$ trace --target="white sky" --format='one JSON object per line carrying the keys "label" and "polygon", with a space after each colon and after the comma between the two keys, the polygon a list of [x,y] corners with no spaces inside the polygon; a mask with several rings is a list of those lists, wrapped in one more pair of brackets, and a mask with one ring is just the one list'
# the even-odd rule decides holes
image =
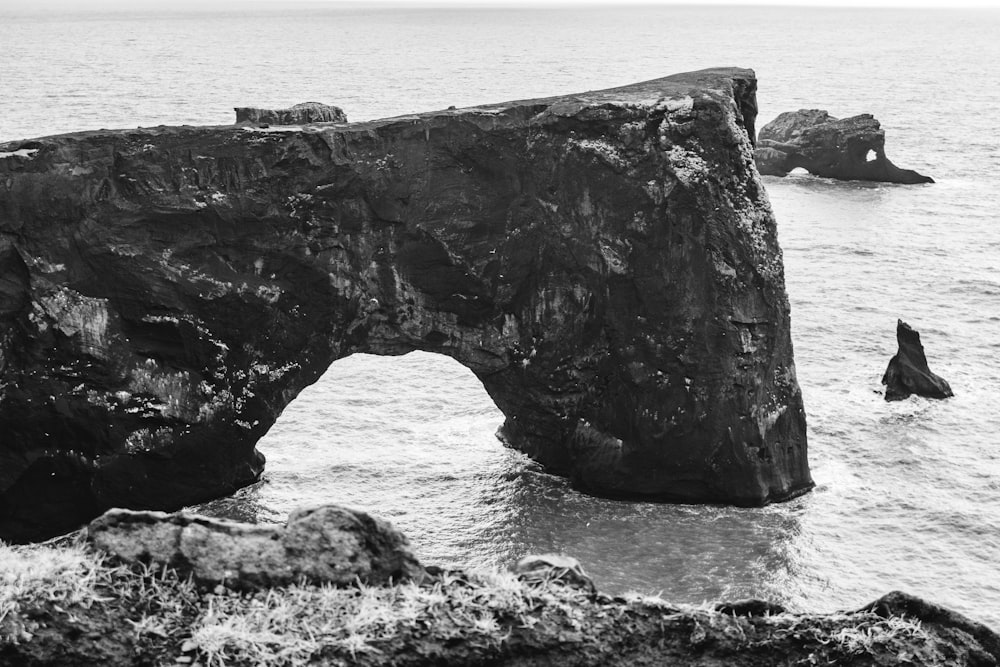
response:
{"label": "white sky", "polygon": [[1000,0],[694,0],[628,0],[622,3],[611,0],[379,0],[375,1],[311,0],[293,0],[287,3],[276,0],[3,0],[0,4],[17,9],[70,9],[75,10],[116,8],[147,9],[192,8],[209,9],[249,8],[284,4],[300,6],[306,5],[384,7],[400,6],[467,7],[502,6],[531,7],[613,6],[620,5],[655,6],[682,5],[735,5],[821,7],[963,8],[1000,9]]}

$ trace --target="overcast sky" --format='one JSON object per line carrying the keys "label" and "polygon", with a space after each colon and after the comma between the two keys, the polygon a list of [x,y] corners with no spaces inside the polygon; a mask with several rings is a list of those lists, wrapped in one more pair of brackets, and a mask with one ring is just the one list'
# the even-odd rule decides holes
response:
{"label": "overcast sky", "polygon": [[958,7],[1000,9],[1000,0],[702,0],[698,1],[668,0],[630,0],[620,3],[609,0],[384,0],[373,2],[344,2],[340,0],[295,0],[283,3],[278,0],[2,0],[1,4],[18,9],[49,9],[162,8],[185,8],[216,9],[241,7],[293,5],[348,6],[352,7],[367,6],[375,7],[408,6],[443,6],[454,7],[511,6],[526,7],[604,5],[611,6],[623,4],[647,6],[668,5],[757,5],[818,7],[871,7],[875,6],[899,8],[954,8]]}

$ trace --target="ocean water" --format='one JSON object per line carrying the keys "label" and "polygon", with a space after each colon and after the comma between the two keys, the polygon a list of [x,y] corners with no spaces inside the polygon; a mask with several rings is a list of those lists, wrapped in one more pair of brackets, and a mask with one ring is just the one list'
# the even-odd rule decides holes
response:
{"label": "ocean water", "polygon": [[[933,185],[905,186],[834,182],[805,175],[764,179],[779,225],[791,305],[796,360],[809,422],[810,456],[817,489],[793,502],[756,509],[615,502],[581,495],[493,437],[502,417],[472,373],[445,357],[419,353],[394,358],[357,355],[334,363],[321,381],[303,391],[259,445],[270,461],[263,482],[201,508],[222,516],[271,522],[303,503],[338,502],[387,517],[406,532],[419,556],[427,563],[505,564],[526,553],[557,551],[576,556],[606,592],[653,592],[682,603],[758,595],[807,611],[855,608],[894,588],[925,596],[1000,628],[1000,141],[995,125],[1000,101],[1000,11],[746,8],[373,9],[259,4],[237,11],[64,11],[0,8],[0,141],[82,129],[232,122],[234,105],[284,106],[309,99],[341,105],[352,120],[615,86],[688,70],[724,65],[752,66],[760,79],[758,128],[783,110],[821,107],[840,117],[869,111],[883,122],[890,159],[938,179]],[[919,329],[933,370],[949,380],[957,396],[945,401],[884,402],[878,380],[894,350],[897,317]]]}

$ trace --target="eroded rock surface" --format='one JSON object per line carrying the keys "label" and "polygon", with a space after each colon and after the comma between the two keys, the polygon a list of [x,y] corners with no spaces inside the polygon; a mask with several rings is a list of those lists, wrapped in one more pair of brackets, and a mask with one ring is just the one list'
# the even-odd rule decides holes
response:
{"label": "eroded rock surface", "polygon": [[275,125],[296,125],[326,122],[347,122],[346,116],[341,108],[316,102],[306,102],[297,104],[287,109],[268,109],[248,107],[234,109],[236,116],[236,123],[251,123]]}
{"label": "eroded rock surface", "polygon": [[817,176],[845,180],[877,181],[907,184],[932,183],[933,179],[913,171],[897,167],[885,156],[885,132],[871,114],[863,114],[843,119],[833,118],[826,110],[804,110],[784,112],[761,129],[754,154],[758,169],[762,175],[784,176],[794,169],[800,167]]}
{"label": "eroded rock surface", "polygon": [[449,355],[474,371],[505,416],[504,439],[591,493],[659,500],[757,505],[794,496],[810,488],[805,421],[789,335],[789,310],[773,215],[753,164],[751,137],[757,83],[751,70],[719,69],[679,75],[605,91],[436,112],[363,123],[265,131],[244,127],[166,128],[76,133],[33,140],[31,155],[18,153],[25,141],[0,145],[0,214],[0,538],[35,540],[75,527],[110,507],[168,510],[227,494],[257,479],[264,462],[254,445],[302,388],[316,381],[333,361],[356,352],[399,355],[417,349]]}
{"label": "eroded rock surface", "polygon": [[233,588],[246,590],[286,585],[302,580],[317,584],[351,585],[359,581],[374,585],[423,578],[424,570],[412,552],[405,536],[386,522],[362,512],[332,505],[295,510],[290,514],[285,527],[235,523],[192,514],[112,509],[91,522],[87,529],[87,541],[96,548],[126,563],[143,563],[170,567],[206,586],[225,584]]}
{"label": "eroded rock surface", "polygon": [[946,398],[954,395],[948,382],[930,371],[918,332],[899,319],[897,325],[897,333],[898,351],[891,359],[881,381],[886,387],[884,398],[888,401],[902,400],[913,394],[930,398]]}

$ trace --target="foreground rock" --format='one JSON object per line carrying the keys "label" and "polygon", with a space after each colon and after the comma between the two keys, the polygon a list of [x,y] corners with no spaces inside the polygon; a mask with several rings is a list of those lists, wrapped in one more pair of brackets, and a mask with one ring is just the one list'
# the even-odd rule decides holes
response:
{"label": "foreground rock", "polygon": [[314,102],[299,103],[287,109],[267,109],[247,107],[234,109],[236,116],[236,123],[247,123],[277,125],[300,125],[313,123],[332,122],[342,123],[347,122],[346,116],[341,108]]}
{"label": "foreground rock", "polygon": [[274,131],[227,126],[87,132],[0,145],[0,220],[0,505],[0,538],[31,541],[70,529],[112,507],[169,510],[227,494],[259,478],[264,461],[254,447],[288,403],[336,360],[356,352],[399,354],[418,349],[452,356],[474,372],[506,417],[503,439],[591,493],[659,500],[757,505],[792,497],[810,488],[804,415],[789,336],[789,309],[773,215],[751,160],[756,81],[750,70],[718,69],[679,75],[611,90],[340,125],[317,125]]}
{"label": "foreground rock", "polygon": [[562,579],[564,560],[553,563],[553,572],[525,583],[506,573],[449,571],[420,585],[325,587],[301,585],[239,593],[221,585],[210,591],[190,585],[175,569],[113,567],[77,547],[33,547],[16,552],[0,544],[0,556],[7,569],[0,581],[4,613],[0,620],[0,665],[164,665],[168,664],[249,665],[470,665],[541,666],[668,665],[710,667],[761,667],[777,665],[989,666],[1000,661],[1000,637],[986,626],[937,605],[896,591],[856,611],[831,614],[786,613],[780,606],[759,599],[717,604],[717,609],[676,605],[651,597],[612,597],[584,590]]}
{"label": "foreground rock", "polygon": [[109,511],[89,524],[86,537],[92,546],[125,563],[143,563],[174,568],[181,576],[191,576],[198,584],[211,587],[221,583],[243,590],[285,585],[302,580],[319,584],[349,585],[359,581],[375,585],[423,578],[424,571],[410,549],[406,538],[386,522],[359,511],[330,505],[293,511],[284,527],[233,523],[196,515],[115,509]]}
{"label": "foreground rock", "polygon": [[577,559],[563,555],[553,554],[529,555],[522,558],[511,567],[511,571],[522,581],[530,582],[557,581],[565,585],[581,589],[590,592],[596,592],[595,584]]}
{"label": "foreground rock", "polygon": [[1000,664],[1000,635],[985,625],[935,603],[898,591],[893,591],[861,609],[858,613],[873,613],[884,618],[900,617],[919,620],[922,626],[947,640],[978,645],[978,650],[969,651],[979,664],[988,665]]}
{"label": "foreground rock", "polygon": [[947,381],[930,371],[918,333],[902,320],[897,321],[897,333],[898,351],[891,359],[881,381],[886,387],[884,398],[888,401],[902,400],[913,394],[930,398],[946,398],[954,395]]}
{"label": "foreground rock", "polygon": [[877,181],[906,184],[933,183],[933,179],[913,171],[897,167],[885,156],[885,132],[870,113],[843,119],[833,118],[825,110],[803,110],[782,113],[774,120],[761,128],[754,156],[759,172],[764,175],[784,176],[794,169],[800,167],[817,176],[845,180]]}

